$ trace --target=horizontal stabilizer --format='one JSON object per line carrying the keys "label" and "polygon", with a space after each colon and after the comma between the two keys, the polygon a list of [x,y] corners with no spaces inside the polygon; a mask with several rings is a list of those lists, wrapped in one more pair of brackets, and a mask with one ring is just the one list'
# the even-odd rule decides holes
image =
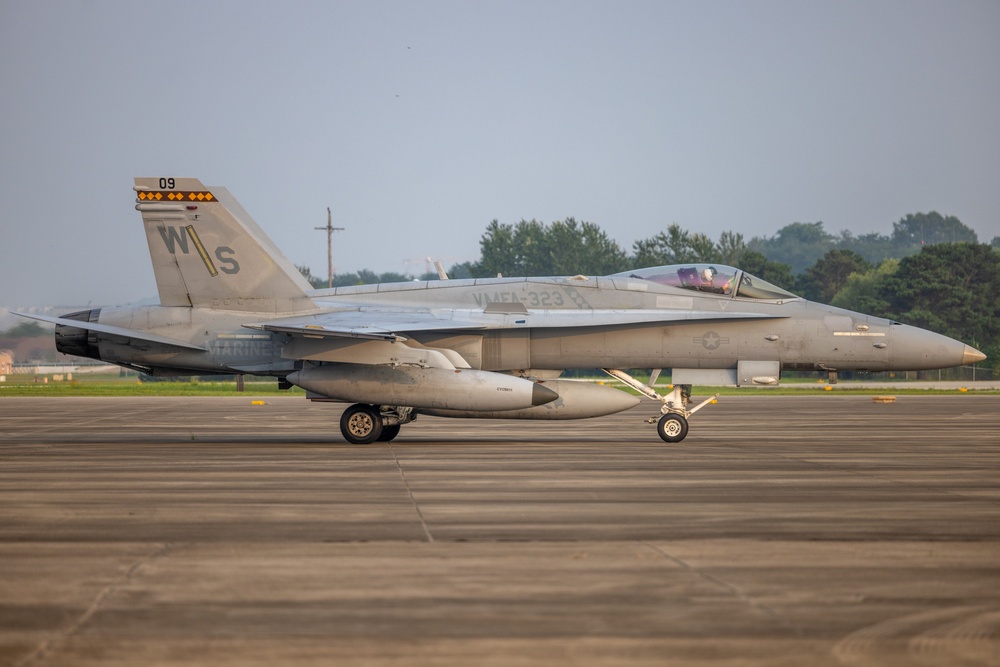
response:
{"label": "horizontal stabilizer", "polygon": [[122,327],[114,326],[63,318],[32,314],[13,313],[20,316],[59,325],[122,337],[130,339],[139,340],[170,346],[201,351],[205,351],[206,348],[184,341],[144,331],[129,329]]}

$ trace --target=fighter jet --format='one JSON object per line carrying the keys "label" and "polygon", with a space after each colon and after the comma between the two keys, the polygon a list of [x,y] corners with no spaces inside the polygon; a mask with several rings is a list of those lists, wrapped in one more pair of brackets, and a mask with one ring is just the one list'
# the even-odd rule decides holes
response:
{"label": "fighter jet", "polygon": [[[160,305],[97,308],[54,317],[28,315],[54,324],[57,349],[65,354],[94,358],[153,375],[247,374],[276,377],[281,387],[301,386],[312,400],[351,403],[339,420],[343,438],[355,444],[389,441],[419,415],[500,419],[577,419],[612,414],[636,406],[641,398],[608,386],[559,378],[565,369],[601,369],[660,404],[660,417],[649,419],[665,442],[680,442],[688,433],[688,420],[711,399],[692,407],[685,385],[776,385],[783,370],[837,372],[935,369],[976,363],[986,355],[957,340],[893,321],[810,302],[736,268],[722,265],[690,264],[644,268],[606,276],[530,277],[421,281],[315,290],[224,187],[204,186],[197,178],[135,178],[136,204],[145,229],[159,295]],[[624,369],[672,369],[673,390],[663,394]]]}

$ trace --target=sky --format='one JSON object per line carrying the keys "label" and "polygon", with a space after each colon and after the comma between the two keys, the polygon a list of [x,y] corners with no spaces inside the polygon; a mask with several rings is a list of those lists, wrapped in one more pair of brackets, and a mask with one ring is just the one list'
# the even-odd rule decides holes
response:
{"label": "sky", "polygon": [[490,221],[577,219],[596,223],[625,249],[673,224],[717,238],[722,230],[769,237],[791,222],[823,222],[827,232],[886,233],[908,213],[933,211],[956,216],[988,244],[1000,231],[1000,2],[900,0],[614,1],[252,1],[0,0],[0,306],[119,305],[157,296],[133,188],[133,176],[189,177],[228,188],[293,262],[326,276],[326,207],[333,211],[335,271],[424,273],[428,256],[449,265],[479,258],[479,242]]}

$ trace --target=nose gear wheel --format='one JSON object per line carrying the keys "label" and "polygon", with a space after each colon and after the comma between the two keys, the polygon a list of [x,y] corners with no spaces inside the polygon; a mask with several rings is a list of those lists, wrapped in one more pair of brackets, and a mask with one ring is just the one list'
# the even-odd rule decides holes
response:
{"label": "nose gear wheel", "polygon": [[687,436],[688,427],[688,423],[685,417],[679,414],[669,413],[662,416],[657,423],[657,431],[659,435],[665,442],[674,443],[682,441]]}

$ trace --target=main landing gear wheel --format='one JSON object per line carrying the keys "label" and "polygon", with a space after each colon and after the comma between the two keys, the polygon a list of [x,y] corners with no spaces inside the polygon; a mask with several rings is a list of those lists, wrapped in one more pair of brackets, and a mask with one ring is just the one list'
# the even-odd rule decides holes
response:
{"label": "main landing gear wheel", "polygon": [[387,426],[383,427],[381,435],[376,439],[380,442],[390,442],[399,434],[401,427],[400,423],[395,425]]}
{"label": "main landing gear wheel", "polygon": [[340,420],[340,426],[343,437],[352,444],[369,444],[381,439],[384,430],[379,407],[365,404],[355,404],[345,410]]}
{"label": "main landing gear wheel", "polygon": [[682,441],[686,437],[688,430],[688,423],[686,418],[680,414],[672,413],[667,413],[662,416],[658,422],[657,427],[657,431],[662,440],[669,443],[674,443]]}

